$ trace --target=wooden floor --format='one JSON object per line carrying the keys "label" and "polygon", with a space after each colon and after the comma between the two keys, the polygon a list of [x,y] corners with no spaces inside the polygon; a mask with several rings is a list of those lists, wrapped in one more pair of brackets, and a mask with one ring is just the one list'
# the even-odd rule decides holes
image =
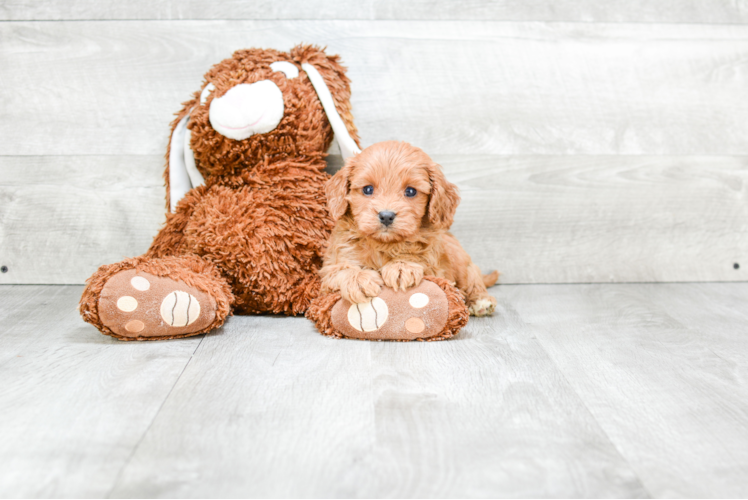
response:
{"label": "wooden floor", "polygon": [[472,320],[456,339],[438,343],[374,343],[325,339],[303,318],[233,317],[214,334],[176,341],[126,344],[104,336],[80,320],[75,308],[82,286],[1,286],[0,296],[0,497],[175,497],[293,496],[314,497],[746,497],[748,484],[748,283],[684,284],[506,285],[493,289],[500,303],[495,318]]}

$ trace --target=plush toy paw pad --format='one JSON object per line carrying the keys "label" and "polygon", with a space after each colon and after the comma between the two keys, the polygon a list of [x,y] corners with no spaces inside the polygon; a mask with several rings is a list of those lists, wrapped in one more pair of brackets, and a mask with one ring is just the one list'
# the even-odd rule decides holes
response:
{"label": "plush toy paw pad", "polygon": [[361,332],[368,332],[375,331],[382,327],[387,320],[389,311],[386,302],[378,297],[376,297],[368,302],[353,304],[348,308],[348,321],[351,326]]}
{"label": "plush toy paw pad", "polygon": [[147,291],[150,287],[150,283],[145,277],[141,276],[134,276],[130,281],[131,286],[137,290],[142,291]]}
{"label": "plush toy paw pad", "polygon": [[138,333],[142,331],[145,327],[144,323],[138,320],[131,320],[133,321],[129,321],[125,326],[125,329],[129,332],[134,333]]}
{"label": "plush toy paw pad", "polygon": [[409,318],[405,323],[405,327],[408,332],[415,334],[422,333],[425,329],[425,323],[419,318]]}
{"label": "plush toy paw pad", "polygon": [[171,326],[181,327],[190,325],[198,319],[200,312],[200,306],[198,300],[192,295],[186,292],[177,290],[171,293],[164,298],[161,304],[160,311],[161,316],[165,323]]}
{"label": "plush toy paw pad", "polygon": [[180,281],[153,275],[131,269],[117,273],[108,280],[101,293],[98,306],[101,322],[116,334],[127,337],[145,337],[176,336],[192,333],[204,329],[214,321],[216,306],[214,299],[205,293]]}
{"label": "plush toy paw pad", "polygon": [[428,295],[418,292],[410,296],[409,301],[410,305],[416,309],[420,309],[424,307],[428,304],[430,299],[429,299]]}
{"label": "plush toy paw pad", "polygon": [[130,296],[122,296],[117,301],[117,308],[124,312],[132,312],[137,308],[138,304],[137,300]]}
{"label": "plush toy paw pad", "polygon": [[448,318],[448,301],[445,293],[439,286],[430,281],[424,281],[419,285],[406,291],[395,291],[389,288],[384,288],[379,296],[367,302],[354,304],[342,299],[336,303],[332,310],[332,325],[346,337],[373,340],[408,340],[423,339],[435,336],[440,333],[445,326]]}

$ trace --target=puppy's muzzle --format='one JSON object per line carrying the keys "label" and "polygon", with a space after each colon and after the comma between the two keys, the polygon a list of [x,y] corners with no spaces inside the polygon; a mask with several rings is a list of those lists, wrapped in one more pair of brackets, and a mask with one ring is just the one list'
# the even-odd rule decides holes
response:
{"label": "puppy's muzzle", "polygon": [[391,211],[381,211],[378,215],[380,222],[385,226],[389,226],[393,223],[396,216],[396,213]]}

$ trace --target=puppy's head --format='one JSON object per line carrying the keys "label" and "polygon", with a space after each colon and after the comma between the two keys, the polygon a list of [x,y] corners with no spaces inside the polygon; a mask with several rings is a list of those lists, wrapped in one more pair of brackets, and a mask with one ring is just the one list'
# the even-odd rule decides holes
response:
{"label": "puppy's head", "polygon": [[350,210],[360,233],[383,242],[397,242],[413,237],[424,227],[448,229],[452,222],[459,200],[456,186],[446,180],[439,165],[420,149],[403,142],[390,141],[374,144],[357,155],[348,159],[344,167],[329,180],[326,189],[328,207],[332,217],[337,220]]}

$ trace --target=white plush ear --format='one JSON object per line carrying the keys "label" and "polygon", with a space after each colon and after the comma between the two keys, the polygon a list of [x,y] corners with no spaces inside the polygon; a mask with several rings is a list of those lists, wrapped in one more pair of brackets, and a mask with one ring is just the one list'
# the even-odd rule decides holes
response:
{"label": "white plush ear", "polygon": [[190,139],[191,135],[187,125],[189,118],[189,113],[177,125],[172,135],[170,143],[169,166],[170,207],[171,213],[175,212],[176,205],[186,194],[189,190],[205,183],[204,179],[196,167],[193,153],[190,147]]}
{"label": "white plush ear", "polygon": [[270,65],[271,69],[275,72],[281,72],[285,74],[286,78],[291,79],[298,77],[299,73],[298,68],[293,64],[289,62],[285,61],[277,61]]}
{"label": "white plush ear", "polygon": [[169,166],[170,209],[172,213],[175,212],[176,205],[192,187],[185,163],[184,158],[184,138],[189,115],[181,119],[177,125],[172,135],[170,143]]}
{"label": "white plush ear", "polygon": [[337,142],[339,146],[344,160],[361,152],[355,142],[350,135],[334,104],[332,96],[323,78],[314,66],[308,63],[303,63],[302,68],[307,74],[322,104],[332,128]]}
{"label": "white plush ear", "polygon": [[191,131],[187,128],[185,129],[184,146],[184,152],[185,166],[193,188],[206,184],[205,183],[203,176],[196,167],[196,165],[193,152],[190,145],[191,139]]}

